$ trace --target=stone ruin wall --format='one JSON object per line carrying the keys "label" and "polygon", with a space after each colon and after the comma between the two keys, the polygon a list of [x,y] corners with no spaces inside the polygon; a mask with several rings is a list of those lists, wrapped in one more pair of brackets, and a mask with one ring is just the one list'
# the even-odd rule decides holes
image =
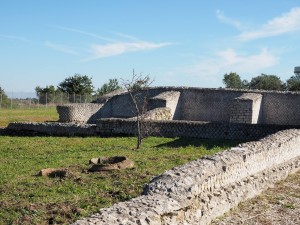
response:
{"label": "stone ruin wall", "polygon": [[[148,109],[152,109],[166,107],[171,109],[172,116],[172,120],[202,121],[244,123],[271,124],[280,125],[300,125],[300,92],[294,92],[259,91],[251,90],[239,90],[217,89],[194,88],[174,87],[156,87],[143,92],[142,96],[149,95],[149,102]],[[104,118],[129,118],[134,117],[134,106],[129,95],[125,93],[111,97],[105,104],[98,104],[95,108],[90,106],[85,109],[85,105],[66,105],[58,106],[59,114],[65,115],[60,117],[60,122],[78,121],[92,123],[96,123],[97,119]]]}
{"label": "stone ruin wall", "polygon": [[[159,121],[147,120],[143,122],[150,132],[148,135],[152,136],[173,137],[199,138],[202,139],[213,139],[236,140],[257,140],[269,135],[283,130],[295,128],[299,129],[300,125],[274,125],[254,124],[232,123],[206,122],[196,121],[163,120]],[[137,134],[136,121],[125,119],[109,118],[111,119],[102,119],[97,121],[96,128],[96,132],[101,136],[114,136],[119,135],[132,136]]]}
{"label": "stone ruin wall", "polygon": [[209,224],[212,220],[228,211],[240,202],[259,194],[264,190],[272,185],[276,182],[287,177],[288,173],[295,172],[300,169],[300,130],[285,130],[255,142],[248,142],[237,147],[208,157],[204,157],[200,159],[172,169],[152,179],[150,183],[145,187],[143,195],[126,202],[121,202],[116,204],[109,208],[100,209],[99,213],[97,213],[88,218],[84,218],[75,222],[74,225],[108,224],[113,225],[125,224],[128,225],[138,225],[142,224],[155,225]]}
{"label": "stone ruin wall", "polygon": [[59,121],[61,122],[70,123],[68,122],[77,123],[85,123],[89,122],[94,115],[101,109],[104,104],[85,103],[79,104],[81,103],[76,103],[72,104],[58,105],[56,108],[59,115]]}
{"label": "stone ruin wall", "polygon": [[230,114],[230,122],[233,123],[258,124],[262,123],[261,122],[261,115],[262,117],[261,108],[262,96],[261,94],[251,93],[246,93],[236,98],[233,101]]}
{"label": "stone ruin wall", "polygon": [[[208,224],[215,218],[221,215],[245,199],[253,197],[280,180],[285,178],[290,172],[294,172],[300,168],[300,130],[284,130],[292,127],[299,128],[300,122],[300,93],[267,92],[217,89],[177,88],[157,88],[148,90],[151,99],[149,109],[164,117],[170,114],[173,120],[167,121],[147,121],[154,129],[154,135],[206,138],[215,138],[252,140],[273,134],[259,141],[246,143],[226,151],[194,161],[182,166],[172,169],[153,179],[146,187],[142,196],[135,198],[130,201],[118,203],[109,208],[101,209],[99,213],[77,221],[75,225],[92,224],[151,224],[155,225],[198,224]],[[76,122],[89,122],[93,124],[40,123],[11,123],[7,129],[29,131],[54,135],[77,135],[81,136],[98,135],[135,134],[135,122],[131,119],[134,115],[128,94],[122,94],[113,97],[104,104],[80,109],[76,108],[69,110],[71,106],[61,108],[63,113],[66,110],[78,112]],[[125,119],[114,119],[109,117],[122,117]],[[66,114],[65,121],[72,117]]]}
{"label": "stone ruin wall", "polygon": [[[74,223],[75,225],[92,224],[134,224],[165,225],[188,224],[209,224],[211,220],[221,215],[239,203],[258,194],[278,181],[285,178],[289,173],[294,172],[300,168],[300,130],[291,129],[278,132],[278,126],[274,125],[243,124],[229,123],[216,123],[173,121],[150,121],[161,125],[161,128],[168,127],[168,123],[173,125],[164,131],[173,134],[171,130],[176,128],[179,135],[198,134],[199,124],[203,124],[202,136],[208,134],[207,138],[218,138],[226,132],[231,131],[230,139],[234,137],[240,139],[240,130],[246,130],[252,135],[264,131],[268,131],[259,135],[265,135],[269,132],[274,134],[259,141],[246,143],[226,151],[194,161],[168,171],[154,178],[144,189],[144,194],[130,201],[118,203],[109,208],[101,209],[100,212],[88,218],[84,218]],[[10,123],[8,129],[19,131],[28,131],[53,135],[81,136],[102,135],[112,132],[111,128],[120,129],[126,127],[129,131],[133,131],[134,121],[118,119],[103,119],[101,124],[36,123]],[[120,135],[122,130],[114,130]],[[280,125],[280,129],[287,128]],[[177,124],[182,122],[184,126]]]}
{"label": "stone ruin wall", "polygon": [[[268,135],[273,134],[282,130],[291,129],[300,129],[300,125],[275,125],[253,124],[231,123],[207,122],[195,121],[161,120],[146,120],[145,124],[150,132],[148,135],[154,136],[173,137],[180,137],[208,139],[245,140],[244,141],[260,139]],[[32,122],[22,122],[10,123],[6,129],[14,133],[21,132],[32,134],[41,134],[55,136],[66,136],[70,137],[75,136],[98,136],[102,137],[123,135],[124,136],[131,136],[136,135],[136,121],[133,119],[123,119],[110,118],[98,120],[96,124],[67,123],[51,122],[40,123]],[[157,111],[155,117],[165,118],[170,116],[170,110],[163,109],[163,111]]]}
{"label": "stone ruin wall", "polygon": [[94,124],[82,124],[70,123],[48,122],[15,122],[9,124],[6,129],[8,132],[19,133],[42,135],[61,136],[65,136],[69,137],[76,136],[83,136],[81,137],[94,136],[99,135],[96,130],[96,125]]}
{"label": "stone ruin wall", "polygon": [[[214,89],[198,89],[197,88],[184,90],[181,94],[182,101],[181,108],[181,120],[205,121],[220,122],[229,122],[231,117],[231,113],[234,106],[238,99],[242,106],[246,101],[251,102],[257,102],[253,106],[252,111],[256,111],[259,115],[256,115],[256,119],[258,117],[257,123],[262,124],[291,125],[300,125],[300,92],[278,92],[274,91],[236,90]],[[246,94],[250,94],[262,95],[260,104],[258,99],[253,95],[252,98],[248,95],[248,99],[241,97]],[[244,116],[244,111],[241,109],[239,116]]]}

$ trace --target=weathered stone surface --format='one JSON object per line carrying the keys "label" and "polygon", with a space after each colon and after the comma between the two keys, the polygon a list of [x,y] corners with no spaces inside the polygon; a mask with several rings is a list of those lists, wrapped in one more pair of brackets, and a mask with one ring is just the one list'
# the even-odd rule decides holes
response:
{"label": "weathered stone surface", "polygon": [[232,103],[232,106],[230,116],[230,122],[235,123],[241,123],[254,124],[261,123],[262,113],[261,107],[262,99],[262,95],[257,93],[246,93],[241,96],[234,99]]}
{"label": "weathered stone surface", "polygon": [[168,224],[172,225],[187,224],[209,224],[212,219],[221,215],[231,208],[236,206],[239,202],[252,197],[258,194],[279,180],[285,178],[289,172],[294,172],[300,168],[300,130],[286,130],[270,136],[259,141],[246,143],[236,148],[194,161],[168,171],[153,179],[146,187],[143,195],[130,201],[118,203],[109,208],[101,209],[100,212],[88,218],[79,220],[73,224],[79,225],[86,224],[157,224],[164,225]]}
{"label": "weathered stone surface", "polygon": [[[283,92],[269,91],[247,90],[214,89],[202,88],[174,87],[157,87],[147,89],[141,93],[141,98],[149,97],[149,109],[163,107],[167,107],[171,109],[172,119],[179,120],[202,121],[220,122],[239,121],[250,123],[245,118],[251,117],[251,123],[286,125],[300,125],[300,92]],[[135,116],[135,108],[131,98],[128,93],[124,93],[115,95],[100,104],[93,104],[89,105],[79,104],[57,107],[62,121],[86,121],[89,123],[95,123],[97,119],[104,118],[129,118]],[[249,114],[244,118],[238,118],[231,115],[234,104],[238,98],[242,107],[236,107],[245,110],[244,106],[247,102],[252,101],[252,108],[248,109]],[[242,113],[236,115],[244,115]],[[234,114],[238,113],[236,110]]]}
{"label": "weathered stone surface", "polygon": [[58,177],[63,178],[61,177],[66,177],[68,173],[68,170],[64,168],[45,168],[47,169],[43,169],[39,171],[37,175],[40,176],[46,176],[54,178],[54,177]]}
{"label": "weathered stone surface", "polygon": [[94,124],[79,124],[69,123],[47,122],[43,123],[31,122],[14,122],[16,123],[11,123],[8,125],[7,130],[17,132],[19,131],[24,132],[35,132],[37,133],[57,136],[93,136],[97,135],[96,129],[96,125]]}
{"label": "weathered stone surface", "polygon": [[[195,121],[177,121],[179,120],[159,121],[145,120],[144,122],[146,127],[150,129],[151,136],[178,137],[188,137],[214,139],[246,140],[258,140],[268,135],[273,134],[281,130],[295,128],[300,128],[300,126],[292,126],[270,125],[252,124],[230,123],[218,123]],[[134,135],[137,133],[136,120],[120,119],[111,118],[113,119],[102,119],[97,121],[97,132],[101,135],[118,135],[122,134],[127,135]]]}
{"label": "weathered stone surface", "polygon": [[152,110],[147,111],[146,116],[145,114],[145,119],[152,120],[171,120],[172,118],[172,116],[171,109],[167,107],[163,107],[161,108],[156,108]]}
{"label": "weathered stone surface", "polygon": [[[151,136],[180,137],[190,137],[210,139],[220,139],[243,140],[258,140],[268,135],[273,134],[281,130],[296,128],[300,128],[300,126],[290,125],[269,125],[251,124],[229,123],[216,123],[196,121],[176,121],[172,120],[164,121],[166,120],[160,121],[146,120],[145,122]],[[127,135],[136,135],[136,123],[135,119],[114,119],[103,119],[97,121],[97,125],[93,124],[81,124],[59,123],[33,123],[29,122],[15,123],[10,123],[6,130],[6,132],[15,134],[34,133],[58,136],[101,136],[118,135],[122,134]]]}
{"label": "weathered stone surface", "polygon": [[103,171],[116,170],[132,168],[135,166],[133,161],[128,158],[124,156],[115,156],[113,157],[106,157],[94,158],[89,161],[90,164],[92,164],[88,171],[93,172]]}
{"label": "weathered stone surface", "polygon": [[179,119],[178,115],[179,113],[177,109],[179,108],[179,104],[178,104],[180,96],[180,92],[178,91],[165,91],[167,92],[163,92],[149,99],[149,101],[148,106],[149,104],[149,109],[152,110],[158,108],[169,108],[170,110],[170,119]]}
{"label": "weathered stone surface", "polygon": [[95,164],[99,163],[99,158],[93,158],[89,160],[89,164]]}
{"label": "weathered stone surface", "polygon": [[97,113],[101,108],[104,104],[90,103],[78,103],[74,104],[75,103],[71,104],[57,105],[56,109],[59,115],[59,122],[64,122],[62,123],[69,122],[74,122],[85,123],[89,121],[93,115]]}

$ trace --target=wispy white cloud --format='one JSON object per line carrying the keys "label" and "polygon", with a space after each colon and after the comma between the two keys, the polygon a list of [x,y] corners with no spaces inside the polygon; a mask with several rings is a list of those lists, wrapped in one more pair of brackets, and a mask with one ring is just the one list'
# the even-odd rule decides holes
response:
{"label": "wispy white cloud", "polygon": [[245,41],[268,37],[277,36],[282,34],[291,32],[298,31],[300,30],[300,7],[296,7],[291,9],[288,13],[285,13],[278,17],[276,17],[269,21],[258,29],[256,30],[242,32],[238,37],[241,40]]}
{"label": "wispy white cloud", "polygon": [[103,45],[92,45],[91,48],[92,56],[81,61],[83,61],[83,62],[97,59],[102,58],[115,56],[123,54],[130,52],[134,52],[148,50],[156,49],[171,45],[174,43],[168,43],[170,42],[162,43],[157,43],[142,41],[138,41],[140,42],[122,42]]}
{"label": "wispy white cloud", "polygon": [[263,48],[258,54],[246,55],[239,55],[235,50],[231,49],[227,49],[218,53],[218,61],[220,62],[219,69],[221,70],[228,71],[229,69],[234,71],[238,71],[242,73],[249,73],[260,71],[264,69],[268,68],[277,64],[279,60],[279,58],[270,52],[267,48]]}
{"label": "wispy white cloud", "polygon": [[33,43],[33,42],[25,38],[20,36],[8,35],[4,34],[0,34],[0,38],[9,39],[23,42],[32,43]]}
{"label": "wispy white cloud", "polygon": [[[56,28],[67,31],[81,34],[106,41],[106,44],[95,44],[91,45],[86,51],[92,53],[85,58],[80,61],[85,62],[103,58],[115,56],[127,53],[161,48],[167,46],[172,45],[175,43],[166,42],[160,43],[156,43],[147,41],[143,41],[133,36],[119,32],[113,33],[120,38],[117,39],[100,36],[96,34],[89,32],[77,29],[61,26],[55,26]],[[78,54],[71,48],[66,46],[54,44],[50,42],[45,43],[47,46],[60,51],[71,54]],[[126,41],[120,40],[126,38]]]}
{"label": "wispy white cloud", "polygon": [[119,32],[116,32],[115,34],[121,37],[134,41],[141,41],[139,39],[133,36]]}
{"label": "wispy white cloud", "polygon": [[74,50],[70,47],[63,45],[56,44],[48,41],[45,43],[45,47],[46,46],[48,47],[56,50],[62,52],[69,54],[75,55],[79,55],[79,53]]}
{"label": "wispy white cloud", "polygon": [[61,26],[55,26],[55,27],[60,29],[63,30],[67,31],[81,34],[92,37],[98,39],[99,39],[110,42],[116,42],[116,40],[114,39],[109,38],[102,36],[89,32],[77,29]]}
{"label": "wispy white cloud", "polygon": [[[216,52],[213,56],[199,61],[187,66],[176,68],[169,72],[169,76],[173,77],[172,80],[182,80],[183,74],[185,79],[180,82],[189,84],[183,84],[186,85],[191,85],[196,84],[201,85],[205,87],[216,87],[216,85],[222,85],[221,83],[223,76],[226,72],[237,72],[243,77],[244,74],[250,74],[261,73],[262,70],[269,68],[276,65],[279,61],[279,57],[271,53],[268,49],[264,48],[259,52],[255,54],[251,54],[247,55],[240,54],[234,49],[229,48],[222,51]],[[194,83],[191,83],[187,83],[191,81]]]}
{"label": "wispy white cloud", "polygon": [[241,29],[243,27],[241,22],[237,20],[231,18],[225,15],[224,12],[220,11],[222,10],[217,10],[216,13],[217,18],[222,22],[233,26],[239,29]]}

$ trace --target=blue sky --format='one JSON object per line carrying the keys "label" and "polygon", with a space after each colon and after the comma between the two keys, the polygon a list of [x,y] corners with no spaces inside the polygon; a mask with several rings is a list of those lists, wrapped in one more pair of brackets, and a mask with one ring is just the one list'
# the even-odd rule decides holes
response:
{"label": "blue sky", "polygon": [[284,81],[293,75],[294,66],[300,66],[300,0],[266,0],[262,1],[214,0],[209,1],[187,0],[138,0],[106,0],[0,0],[0,85],[7,92],[34,92],[35,86],[57,85],[66,78],[77,73],[90,76],[96,89],[112,78],[130,79],[133,67],[137,73],[149,74],[155,79],[154,86],[175,86],[218,87],[223,86],[222,79],[225,73],[236,72],[244,79],[249,79],[262,73],[279,75]]}

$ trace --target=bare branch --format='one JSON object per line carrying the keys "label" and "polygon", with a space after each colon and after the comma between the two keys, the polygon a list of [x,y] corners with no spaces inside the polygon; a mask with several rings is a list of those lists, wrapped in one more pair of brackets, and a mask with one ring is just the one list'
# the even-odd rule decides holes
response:
{"label": "bare branch", "polygon": [[139,149],[143,138],[148,135],[147,134],[149,129],[145,127],[146,125],[145,120],[145,116],[147,111],[148,105],[148,92],[147,90],[153,82],[153,81],[150,77],[150,75],[143,76],[142,72],[139,75],[135,73],[134,68],[133,71],[132,76],[130,80],[127,80],[121,79],[121,82],[124,88],[128,91],[134,106],[135,110],[136,121],[137,129],[137,149]]}

